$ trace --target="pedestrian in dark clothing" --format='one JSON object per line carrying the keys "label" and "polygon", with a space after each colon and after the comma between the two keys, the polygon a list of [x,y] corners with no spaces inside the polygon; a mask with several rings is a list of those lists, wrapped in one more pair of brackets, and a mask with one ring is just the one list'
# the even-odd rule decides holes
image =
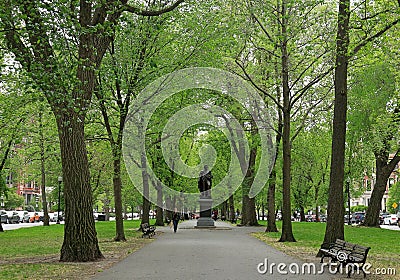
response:
{"label": "pedestrian in dark clothing", "polygon": [[175,211],[173,215],[172,221],[173,223],[174,232],[176,233],[178,225],[180,219],[180,215],[179,213]]}

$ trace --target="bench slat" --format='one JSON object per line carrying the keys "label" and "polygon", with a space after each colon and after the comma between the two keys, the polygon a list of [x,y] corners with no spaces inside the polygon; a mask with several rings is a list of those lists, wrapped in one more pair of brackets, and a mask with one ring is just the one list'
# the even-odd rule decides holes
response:
{"label": "bench slat", "polygon": [[[321,262],[322,264],[325,257],[330,257],[332,261],[338,261],[341,263],[346,265],[350,263],[354,263],[365,264],[365,263],[370,247],[363,246],[356,244],[350,243],[340,239],[336,239],[335,243],[329,244],[328,248],[325,243],[321,245],[320,252],[322,252]],[[350,277],[351,271],[350,269],[347,276]],[[365,279],[366,274],[363,270]]]}

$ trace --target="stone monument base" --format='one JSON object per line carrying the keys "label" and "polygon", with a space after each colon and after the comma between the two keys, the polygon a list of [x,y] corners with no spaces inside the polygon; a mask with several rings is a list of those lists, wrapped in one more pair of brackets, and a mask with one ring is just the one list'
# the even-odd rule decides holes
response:
{"label": "stone monument base", "polygon": [[200,217],[197,221],[197,226],[196,224],[195,228],[215,228],[214,220],[211,218]]}
{"label": "stone monument base", "polygon": [[215,228],[214,220],[211,218],[212,200],[211,198],[201,198],[199,199],[200,207],[200,217],[197,221],[197,226],[194,227],[196,228]]}

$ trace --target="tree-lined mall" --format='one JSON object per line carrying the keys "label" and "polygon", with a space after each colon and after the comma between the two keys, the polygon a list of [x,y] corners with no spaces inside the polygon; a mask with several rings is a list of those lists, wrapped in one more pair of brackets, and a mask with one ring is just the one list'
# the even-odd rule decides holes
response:
{"label": "tree-lined mall", "polygon": [[[155,213],[155,226],[162,226],[171,219],[175,210],[188,215],[199,213],[201,197],[212,200],[206,213],[218,213],[218,217],[246,227],[259,225],[259,219],[266,219],[265,232],[277,232],[276,218],[281,215],[282,227],[278,237],[280,242],[296,242],[292,224],[314,216],[315,221],[327,220],[322,244],[345,238],[345,222],[350,220],[349,212],[364,212],[363,227],[379,227],[382,214],[398,214],[400,205],[399,152],[399,53],[398,49],[400,6],[398,1],[300,0],[267,1],[208,0],[199,2],[178,0],[140,1],[28,1],[6,0],[0,3],[0,173],[1,209],[43,212],[43,226],[50,226],[49,217],[56,213],[64,218],[64,232],[59,261],[85,262],[104,259],[98,243],[94,212],[115,217],[115,241],[127,241],[124,222],[128,214],[139,213],[142,224],[150,224],[150,213]],[[199,195],[199,174],[206,167],[213,173],[211,190]]]}

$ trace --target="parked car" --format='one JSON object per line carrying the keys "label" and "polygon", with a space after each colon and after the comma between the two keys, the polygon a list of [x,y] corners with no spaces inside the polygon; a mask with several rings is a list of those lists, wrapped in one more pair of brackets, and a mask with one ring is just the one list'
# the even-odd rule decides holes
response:
{"label": "parked car", "polygon": [[347,224],[348,224],[349,219],[349,215],[347,214],[345,215],[344,216],[344,223]]}
{"label": "parked car", "polygon": [[[58,220],[58,213],[56,212],[54,213],[49,213],[49,218],[50,222],[57,222]],[[60,214],[59,221],[63,221],[63,215],[61,211]]]}
{"label": "parked car", "polygon": [[8,218],[8,223],[11,224],[18,224],[20,221],[20,217],[16,211],[11,211],[13,212],[9,213]]}
{"label": "parked car", "polygon": [[350,220],[352,224],[358,224],[364,222],[365,216],[365,212],[357,212],[353,213]]}
{"label": "parked car", "polygon": [[52,222],[56,222],[57,220],[57,213],[51,213],[53,212],[49,213],[48,212],[49,217],[49,221]]}
{"label": "parked car", "polygon": [[30,218],[29,221],[31,223],[38,222],[40,221],[40,217],[38,213],[36,212],[31,212]]}
{"label": "parked car", "polygon": [[386,212],[385,213],[381,213],[379,216],[379,223],[380,225],[384,224],[384,219],[389,215],[391,214]]}
{"label": "parked car", "polygon": [[398,211],[397,216],[398,220],[397,223],[400,228],[400,211]]}
{"label": "parked car", "polygon": [[8,217],[7,213],[3,210],[0,210],[1,223],[5,224],[8,223]]}
{"label": "parked car", "polygon": [[316,215],[306,215],[305,218],[306,222],[316,222]]}
{"label": "parked car", "polygon": [[396,214],[391,214],[387,216],[384,219],[384,225],[394,225],[398,224],[398,219]]}
{"label": "parked car", "polygon": [[39,217],[39,221],[42,222],[44,221],[44,212],[38,212]]}
{"label": "parked car", "polygon": [[19,221],[20,223],[24,223],[29,222],[29,218],[30,218],[28,211],[24,211],[20,210],[22,211],[15,211],[18,215],[19,217]]}

